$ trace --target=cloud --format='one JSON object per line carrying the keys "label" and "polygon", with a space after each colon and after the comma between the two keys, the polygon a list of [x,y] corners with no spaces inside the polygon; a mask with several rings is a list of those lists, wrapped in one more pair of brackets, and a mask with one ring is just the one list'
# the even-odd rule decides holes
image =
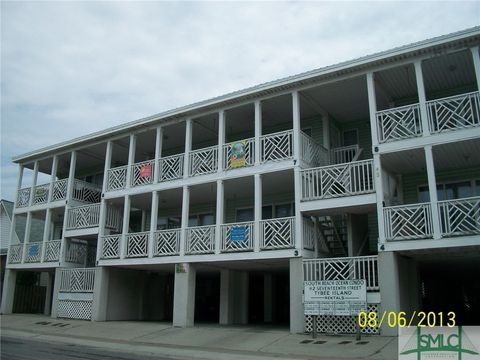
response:
{"label": "cloud", "polygon": [[478,25],[479,2],[260,2],[2,2],[1,81],[2,119],[1,138],[2,198],[14,199],[16,168],[9,162],[12,156],[159,112],[264,82],[439,35]]}

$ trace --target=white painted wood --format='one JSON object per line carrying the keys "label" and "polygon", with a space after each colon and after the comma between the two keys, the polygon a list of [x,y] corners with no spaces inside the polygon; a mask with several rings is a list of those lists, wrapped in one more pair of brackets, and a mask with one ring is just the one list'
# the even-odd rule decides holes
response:
{"label": "white painted wood", "polygon": [[381,158],[379,154],[373,153],[374,178],[376,193],[376,205],[378,224],[378,237],[379,235],[378,244],[385,244],[385,236],[384,213],[383,209],[384,205],[384,200],[383,177],[383,172]]}
{"label": "white painted wood", "polygon": [[37,161],[35,161],[34,166],[34,171],[32,179],[32,183],[30,193],[30,200],[29,205],[32,206],[34,201],[35,195],[35,190],[37,183],[38,174],[39,168],[39,162]]}
{"label": "white painted wood", "polygon": [[224,222],[225,203],[224,194],[224,180],[217,180],[216,214],[216,218],[215,253],[219,254],[221,250],[221,246],[222,230],[221,226]]}
{"label": "white painted wood", "polygon": [[480,61],[479,46],[476,46],[469,49],[471,50],[474,67],[476,77],[477,89],[478,90],[480,91]]}
{"label": "white painted wood", "polygon": [[370,123],[372,139],[372,147],[378,146],[379,140],[376,116],[377,106],[375,91],[375,81],[374,76],[375,76],[373,72],[368,72],[366,76],[367,82],[368,101],[369,105]]}
{"label": "white painted wood", "polygon": [[158,182],[160,178],[160,158],[162,157],[163,137],[164,131],[163,127],[159,126],[156,130],[156,135],[155,156],[154,177],[154,183],[158,183]]}
{"label": "white painted wood", "polygon": [[158,211],[159,196],[157,191],[153,191],[152,194],[151,218],[150,223],[150,237],[148,245],[148,257],[151,258],[153,257],[155,240],[155,232],[157,231]]}
{"label": "white painted wood", "polygon": [[129,141],[129,149],[128,162],[126,172],[126,188],[130,188],[132,185],[132,166],[135,162],[136,142],[136,134],[130,134]]}
{"label": "white painted wood", "polygon": [[292,93],[292,106],[293,112],[292,116],[293,120],[293,149],[294,159],[298,162],[300,159],[300,132],[301,128],[300,117],[300,103],[299,94],[297,90]]}
{"label": "white painted wood", "polygon": [[52,215],[52,210],[49,208],[47,208],[46,212],[44,228],[43,239],[43,244],[42,248],[41,261],[43,262],[45,258],[46,244],[50,239],[49,236],[52,223],[51,221]]}
{"label": "white painted wood", "polygon": [[183,177],[188,179],[189,175],[190,163],[189,158],[190,160],[190,154],[192,146],[192,125],[193,120],[189,117],[186,121],[185,143],[184,164]]}
{"label": "white painted wood", "polygon": [[223,148],[225,143],[225,113],[224,109],[219,111],[218,136],[218,162],[217,171],[221,173],[224,169],[224,152]]}
{"label": "white painted wood", "polygon": [[22,263],[25,262],[26,252],[26,245],[30,242],[31,224],[32,216],[32,212],[28,212],[27,215],[25,227],[25,232],[23,244],[24,246],[23,248]]}
{"label": "white painted wood", "polygon": [[426,95],[425,91],[423,75],[422,70],[422,60],[418,60],[414,62],[415,73],[417,86],[417,90],[419,99],[420,110],[423,136],[429,136],[430,134],[428,124],[428,120],[426,102]]}
{"label": "white painted wood", "polygon": [[300,207],[302,196],[302,184],[301,177],[300,166],[296,166],[294,169],[294,184],[295,206],[295,222],[294,235],[292,234],[295,238],[294,241],[295,247],[299,252],[300,255],[303,248],[303,240],[302,236],[303,228],[303,219]]}
{"label": "white painted wood", "polygon": [[328,150],[330,150],[330,120],[328,114],[324,116],[322,116],[322,131],[323,143],[323,147],[327,149]]}
{"label": "white painted wood", "polygon": [[425,153],[427,174],[428,180],[431,208],[433,227],[433,235],[434,239],[441,239],[440,220],[438,209],[438,198],[436,184],[435,168],[433,156],[432,146],[426,146],[424,149]]}
{"label": "white painted wood", "polygon": [[124,208],[123,219],[122,236],[120,242],[119,249],[120,255],[120,259],[124,259],[125,258],[125,254],[126,238],[129,231],[130,214],[131,200],[131,196],[127,194],[124,198]]}
{"label": "white painted wood", "polygon": [[182,204],[182,208],[181,229],[182,229],[180,245],[180,256],[184,256],[185,254],[185,247],[187,239],[186,238],[186,230],[188,226],[189,214],[190,189],[188,186],[183,186]]}
{"label": "white painted wood", "polygon": [[105,158],[104,171],[104,175],[102,189],[102,194],[100,206],[99,217],[98,231],[97,244],[97,249],[96,260],[97,262],[101,259],[103,243],[103,236],[105,235],[106,217],[107,205],[106,200],[103,195],[107,191],[108,181],[108,173],[111,166],[112,155],[113,145],[113,141],[107,141]]}
{"label": "white painted wood", "polygon": [[257,167],[260,163],[261,159],[261,147],[262,125],[262,108],[261,101],[257,99],[254,103],[255,111],[255,117],[254,121],[255,125],[255,154],[254,161],[255,159],[255,164]]}
{"label": "white painted wood", "polygon": [[255,174],[254,177],[254,219],[255,225],[254,223],[255,228],[254,233],[255,231],[254,240],[254,252],[260,252],[261,226],[260,222],[262,219],[262,208],[263,204],[262,193],[263,193],[262,188],[262,174]]}
{"label": "white painted wood", "polygon": [[54,190],[54,186],[56,179],[57,170],[58,166],[58,155],[54,155],[53,158],[52,162],[51,175],[50,181],[48,194],[48,198],[47,202],[51,202],[52,200]]}

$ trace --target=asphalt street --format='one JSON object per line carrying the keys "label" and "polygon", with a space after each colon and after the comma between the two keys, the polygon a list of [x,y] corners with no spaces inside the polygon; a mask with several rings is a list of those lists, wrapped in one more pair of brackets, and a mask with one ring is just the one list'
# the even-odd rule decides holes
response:
{"label": "asphalt street", "polygon": [[4,360],[95,360],[99,359],[110,360],[154,360],[171,360],[171,358],[131,354],[123,352],[117,352],[104,350],[97,348],[80,345],[54,343],[21,338],[3,337],[0,338],[1,344],[1,359]]}

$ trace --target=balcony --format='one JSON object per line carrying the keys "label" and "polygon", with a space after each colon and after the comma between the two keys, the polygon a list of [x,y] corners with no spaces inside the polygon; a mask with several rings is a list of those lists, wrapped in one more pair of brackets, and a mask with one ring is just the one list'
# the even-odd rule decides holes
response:
{"label": "balcony", "polygon": [[51,240],[46,242],[36,242],[20,244],[10,245],[8,257],[8,263],[11,264],[34,263],[41,263],[58,262],[60,259],[60,254],[61,240]]}
{"label": "balcony", "polygon": [[221,252],[230,252],[249,251],[253,251],[254,246],[253,242],[254,236],[254,222],[244,222],[240,223],[236,223],[228,224],[221,225]]}
{"label": "balcony", "polygon": [[[431,134],[435,134],[480,126],[480,96],[478,91],[469,93],[428,101],[426,103],[428,130]],[[423,132],[421,117],[420,103],[409,105],[376,112],[379,142],[383,143],[422,136]]]}
{"label": "balcony", "polygon": [[[384,216],[386,239],[388,241],[426,239],[433,238],[433,229],[432,210],[430,203],[403,205],[384,208]],[[480,197],[473,197],[469,198],[442,201],[438,202],[438,206],[441,236],[445,238],[449,237],[477,235],[480,234]]]}
{"label": "balcony", "polygon": [[[17,191],[17,208],[26,207],[30,205],[30,199],[32,201],[32,205],[38,205],[61,200],[66,200],[67,196],[67,187],[68,179],[62,179],[54,182],[52,187],[53,191],[51,198],[49,197],[50,187],[50,183],[35,186],[33,190],[33,198],[31,199],[31,188],[23,188]],[[75,200],[88,203],[95,202],[99,202],[101,197],[101,187],[97,185],[88,183],[87,182],[75,179],[73,184],[72,197]]]}
{"label": "balcony", "polygon": [[308,201],[364,194],[371,193],[375,191],[373,176],[373,159],[340,164],[302,170],[301,172],[302,186],[302,201]]}
{"label": "balcony", "polygon": [[[66,231],[94,228],[99,226],[100,210],[100,203],[96,203],[94,204],[90,204],[74,207],[67,209],[67,222]],[[120,231],[123,217],[122,213],[117,209],[107,205],[105,228],[114,231]]]}

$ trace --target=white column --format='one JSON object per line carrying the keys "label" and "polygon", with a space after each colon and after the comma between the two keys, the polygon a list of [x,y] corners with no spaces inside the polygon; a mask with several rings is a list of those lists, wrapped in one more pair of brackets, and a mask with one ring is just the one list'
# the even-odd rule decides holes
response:
{"label": "white column", "polygon": [[480,61],[479,46],[474,47],[470,48],[472,55],[472,56],[474,67],[476,78],[477,87],[477,91],[480,91]]}
{"label": "white column", "polygon": [[30,242],[31,222],[32,216],[32,212],[29,211],[27,214],[25,228],[24,239],[24,243],[22,255],[22,264],[25,260],[26,252],[26,247],[29,242]]}
{"label": "white column", "polygon": [[291,93],[292,95],[293,120],[293,140],[294,156],[297,166],[300,159],[300,133],[301,129],[300,118],[300,102],[298,90]]}
{"label": "white column", "polygon": [[181,230],[180,252],[180,256],[184,256],[185,255],[185,251],[187,239],[186,234],[186,228],[188,227],[189,217],[189,208],[190,192],[190,188],[187,186],[183,186],[182,207]]}
{"label": "white column", "polygon": [[190,153],[192,145],[192,119],[188,118],[186,121],[185,145],[184,164],[184,169],[183,174],[184,178],[188,178],[189,174],[190,165],[189,157],[190,159]]}
{"label": "white column", "polygon": [[102,255],[103,239],[104,234],[105,236],[105,230],[107,214],[107,203],[103,195],[106,192],[108,184],[108,172],[111,167],[112,153],[113,147],[113,143],[110,139],[106,146],[106,151],[104,169],[104,175],[102,187],[102,196],[100,205],[99,216],[99,223],[97,243],[97,249],[96,260],[99,261]]}
{"label": "white column", "polygon": [[156,138],[155,155],[154,176],[154,183],[158,183],[158,182],[160,178],[160,159],[162,156],[163,136],[164,132],[163,127],[157,127],[156,132]]}
{"label": "white column", "polygon": [[60,288],[61,282],[61,277],[62,269],[58,267],[56,269],[55,267],[54,287],[52,300],[51,315],[52,318],[57,318],[58,300],[58,296]]}
{"label": "white column", "polygon": [[95,273],[94,292],[92,308],[92,321],[103,321],[107,320],[108,294],[109,283],[110,275],[110,267],[97,267]]}
{"label": "white column", "polygon": [[122,233],[122,237],[120,243],[119,249],[120,255],[120,259],[124,259],[125,258],[126,248],[126,235],[127,235],[129,231],[130,213],[131,202],[131,198],[129,195],[125,195],[124,200],[123,224]]}
{"label": "white column", "polygon": [[249,310],[248,306],[249,292],[249,276],[248,272],[244,271],[235,272],[236,284],[235,293],[235,304],[236,306],[235,313],[237,317],[236,322],[240,324],[244,325],[248,323],[248,318]]}
{"label": "white column", "polygon": [[225,143],[225,112],[226,111],[223,110],[219,111],[219,120],[218,141],[218,166],[217,171],[221,173],[224,169],[224,152],[223,148]]}
{"label": "white column", "polygon": [[234,298],[233,274],[231,270],[227,269],[220,269],[220,297],[219,320],[220,325],[228,325],[233,323],[234,313]]}
{"label": "white column", "polygon": [[3,314],[11,314],[13,310],[13,306],[15,290],[17,270],[12,270],[7,268],[5,269],[3,285],[2,293],[1,306],[0,312]]}
{"label": "white column", "polygon": [[130,188],[132,184],[132,166],[135,162],[136,141],[136,134],[130,134],[129,149],[128,163],[126,175],[127,179],[126,180],[126,188]]}
{"label": "white column", "polygon": [[262,125],[262,109],[261,102],[260,100],[256,100],[254,104],[255,108],[255,120],[254,118],[255,126],[255,164],[256,166],[260,164],[261,160],[261,147]]}
{"label": "white column", "polygon": [[[379,313],[387,312],[397,312],[404,309],[400,308],[399,274],[397,256],[395,252],[387,251],[379,252],[378,257],[378,271],[381,302]],[[386,326],[381,329],[382,336],[396,336],[398,333],[398,328]]]}
{"label": "white column", "polygon": [[[20,190],[23,178],[24,165],[18,165],[19,171],[17,176],[17,180],[16,193],[14,204],[14,210],[17,208],[18,192]],[[12,218],[9,236],[9,244],[12,245],[16,243],[16,218],[15,211],[13,211],[12,214]],[[7,262],[8,264],[8,260],[7,258]]]}
{"label": "white column", "polygon": [[53,277],[52,273],[48,272],[47,274],[48,276],[48,280],[46,290],[45,300],[44,311],[44,315],[50,315],[52,302],[52,293],[53,281]]}
{"label": "white column", "polygon": [[47,243],[50,239],[49,238],[51,231],[51,214],[51,208],[47,208],[46,211],[45,221],[43,237],[43,244],[42,249],[41,260],[43,263],[44,259],[46,250]]}
{"label": "white column", "polygon": [[322,121],[323,143],[323,147],[327,149],[328,150],[330,150],[330,120],[327,114],[326,116],[322,116]]}
{"label": "white column", "polygon": [[303,223],[303,219],[302,214],[300,210],[300,206],[302,195],[302,187],[300,167],[296,166],[294,169],[294,178],[295,210],[295,227],[294,231],[295,243],[295,247],[300,254],[303,247],[303,241],[302,237],[303,231],[302,232]]}
{"label": "white column", "polygon": [[255,174],[254,177],[254,227],[255,231],[254,242],[254,251],[259,253],[260,249],[260,240],[263,236],[260,222],[262,219],[262,174]]}
{"label": "white column", "polygon": [[106,147],[106,151],[104,169],[104,175],[102,189],[103,192],[106,192],[108,184],[108,172],[111,167],[112,156],[113,144],[113,143],[110,139],[107,143]]}
{"label": "white column", "polygon": [[377,153],[373,153],[373,168],[374,180],[376,192],[376,199],[377,207],[376,205],[377,212],[378,234],[379,238],[378,240],[381,247],[385,243],[385,237],[384,214],[384,210],[383,212],[384,204],[383,177],[382,165],[380,155]]}
{"label": "white column", "polygon": [[432,214],[433,232],[433,239],[441,239],[440,218],[438,208],[438,200],[436,184],[435,168],[434,163],[432,147],[430,144],[425,147],[425,153],[427,174],[428,180],[430,200]]}
{"label": "white column", "polygon": [[30,201],[29,205],[31,206],[33,203],[35,195],[35,189],[37,182],[39,167],[39,162],[37,161],[35,161],[34,166],[34,171],[32,179],[31,192]]}
{"label": "white column", "polygon": [[372,146],[375,148],[379,143],[379,136],[378,132],[376,114],[377,108],[375,90],[374,72],[368,72],[367,75],[367,87],[369,107],[370,121],[372,141]]}
{"label": "white column", "polygon": [[426,102],[426,96],[422,71],[422,60],[418,60],[414,62],[415,72],[419,102],[421,119],[422,126],[423,132],[423,136],[429,136],[430,134],[429,130],[428,121]]}
{"label": "white column", "polygon": [[155,244],[155,234],[157,230],[158,212],[158,201],[159,195],[157,191],[153,191],[152,194],[152,205],[151,212],[150,229],[150,233],[148,245],[148,257],[151,258],[153,257],[153,252]]}
{"label": "white column", "polygon": [[194,325],[195,293],[195,286],[196,270],[192,264],[177,264],[176,268],[174,286],[174,297],[173,320],[173,327],[190,327]]}
{"label": "white column", "polygon": [[290,333],[303,333],[305,330],[305,324],[304,311],[302,302],[303,284],[303,269],[302,258],[289,258],[289,280],[290,302]]}
{"label": "white column", "polygon": [[216,225],[215,248],[215,253],[220,254],[221,246],[222,238],[221,240],[222,235],[221,226],[224,222],[224,203],[225,205],[224,196],[224,180],[217,180],[217,187],[216,210]]}
{"label": "white column", "polygon": [[77,155],[77,151],[72,151],[71,154],[70,164],[69,171],[69,176],[67,182],[66,204],[63,222],[63,227],[59,259],[60,264],[64,263],[65,256],[66,242],[65,233],[67,226],[67,215],[73,195],[73,192],[75,184],[75,172]]}
{"label": "white column", "polygon": [[272,322],[273,318],[273,306],[272,308],[273,303],[272,298],[273,300],[273,286],[272,275],[271,273],[268,273],[264,274],[264,322],[268,323]]}
{"label": "white column", "polygon": [[49,184],[48,200],[46,201],[51,202],[52,200],[53,195],[55,180],[56,182],[56,177],[58,165],[58,156],[54,154],[52,162],[51,174],[50,185]]}

